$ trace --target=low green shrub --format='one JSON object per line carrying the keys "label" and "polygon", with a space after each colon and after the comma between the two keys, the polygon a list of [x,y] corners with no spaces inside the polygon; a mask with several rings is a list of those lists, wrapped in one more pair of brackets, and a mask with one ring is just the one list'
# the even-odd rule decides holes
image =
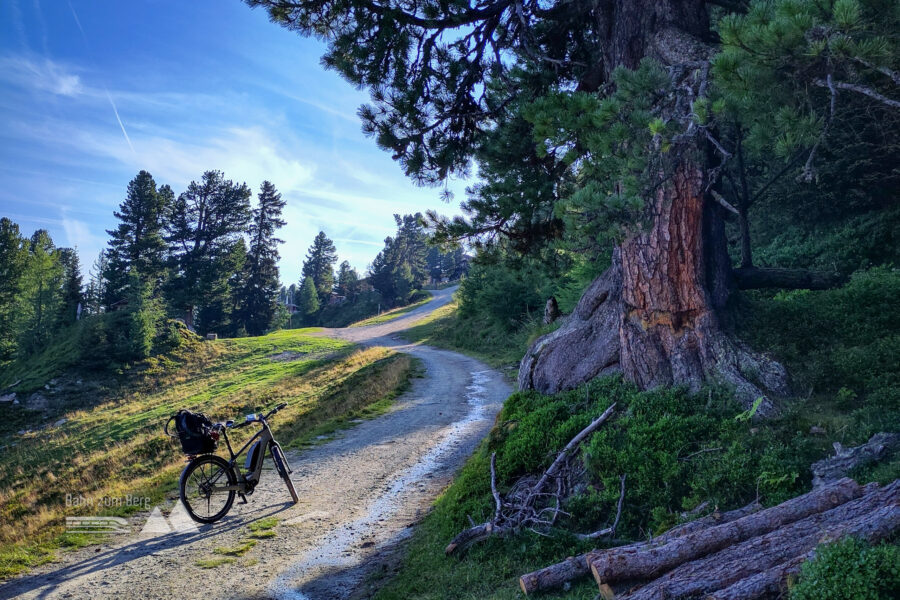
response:
{"label": "low green shrub", "polygon": [[803,564],[798,583],[790,588],[789,600],[844,600],[850,598],[857,600],[890,600],[900,597],[900,545],[886,543],[870,546],[854,538],[846,538],[837,542],[820,546],[816,552],[816,558]]}

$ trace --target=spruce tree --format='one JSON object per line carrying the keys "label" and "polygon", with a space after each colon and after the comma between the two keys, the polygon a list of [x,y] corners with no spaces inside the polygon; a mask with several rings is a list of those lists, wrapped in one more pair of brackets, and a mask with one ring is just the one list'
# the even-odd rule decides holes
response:
{"label": "spruce tree", "polygon": [[97,315],[103,312],[106,284],[105,274],[107,271],[107,263],[108,263],[106,250],[101,250],[91,269],[89,276],[89,281],[85,293],[85,308],[88,314],[93,315]]}
{"label": "spruce tree", "polygon": [[16,351],[17,328],[19,321],[19,312],[17,308],[22,292],[28,257],[28,252],[25,239],[20,234],[18,225],[4,216],[0,221],[0,280],[2,284],[0,288],[0,365],[13,359]]}
{"label": "spruce tree", "polygon": [[107,307],[126,298],[130,272],[135,272],[155,290],[162,279],[165,262],[166,243],[163,237],[164,218],[172,203],[172,191],[167,185],[158,190],[150,173],[142,170],[128,184],[126,198],[114,214],[120,222],[116,229],[107,231],[111,238],[108,244],[107,256],[108,262],[104,276],[107,282],[105,292],[104,303]]}
{"label": "spruce tree", "polygon": [[335,246],[322,230],[315,238],[309,249],[302,267],[302,274],[304,278],[311,278],[315,285],[320,305],[326,303],[333,290],[334,284],[334,266],[338,259]]}
{"label": "spruce tree", "polygon": [[320,306],[318,295],[315,284],[311,276],[306,276],[302,281],[298,294],[297,305],[298,303],[298,311],[304,320],[310,321],[319,310]]}
{"label": "spruce tree", "polygon": [[227,283],[237,262],[235,243],[242,235],[250,218],[250,198],[253,192],[244,184],[238,184],[226,179],[221,171],[206,171],[200,182],[192,181],[184,192],[174,202],[166,228],[166,238],[169,248],[169,278],[166,285],[166,298],[170,307],[183,317],[187,324],[193,328],[195,311],[200,310],[205,316],[198,325],[203,331],[219,325],[225,320],[226,308],[230,302]]}
{"label": "spruce tree", "polygon": [[357,271],[351,266],[349,262],[345,260],[339,266],[337,276],[337,290],[340,295],[351,298],[357,294],[359,277]]}
{"label": "spruce tree", "polygon": [[427,281],[429,274],[426,257],[427,251],[427,237],[421,223],[422,215],[418,213],[414,215],[394,215],[395,221],[398,227],[396,236],[385,238],[385,248],[377,255],[372,264],[371,271],[372,284],[387,302],[392,305],[403,304],[407,302],[412,291],[420,288]]}
{"label": "spruce tree", "polygon": [[258,205],[254,210],[249,232],[250,244],[244,266],[243,283],[238,311],[238,321],[249,335],[261,335],[270,328],[275,314],[279,288],[279,273],[277,263],[279,258],[278,247],[284,241],[275,237],[276,230],[284,226],[286,222],[280,217],[285,204],[272,182],[264,181],[258,195]]}
{"label": "spruce tree", "polygon": [[60,259],[63,269],[63,285],[58,324],[64,326],[74,323],[79,317],[79,307],[83,307],[83,289],[81,269],[78,255],[76,250],[65,248],[60,250]]}

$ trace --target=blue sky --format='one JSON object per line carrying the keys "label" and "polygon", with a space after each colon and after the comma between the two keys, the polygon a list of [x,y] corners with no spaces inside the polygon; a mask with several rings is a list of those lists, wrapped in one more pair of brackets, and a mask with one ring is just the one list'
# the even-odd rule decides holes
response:
{"label": "blue sky", "polygon": [[[234,0],[3,0],[0,4],[0,214],[17,222],[26,236],[39,227],[48,229],[58,246],[77,246],[86,272],[116,223],[112,213],[124,197],[127,182],[142,168],[151,172],[158,184],[167,183],[178,193],[207,169],[221,169],[229,179],[246,182],[256,192],[264,178],[273,182],[287,201],[281,263],[281,279],[289,284],[299,279],[301,261],[315,234],[322,229],[334,240],[341,258],[363,271],[395,227],[392,215],[434,208],[451,215],[459,208],[440,202],[438,189],[414,187],[389,156],[361,133],[356,111],[368,96],[320,65],[323,43],[301,37],[268,22],[265,13]],[[456,181],[449,186],[459,200],[464,193],[464,182]]]}

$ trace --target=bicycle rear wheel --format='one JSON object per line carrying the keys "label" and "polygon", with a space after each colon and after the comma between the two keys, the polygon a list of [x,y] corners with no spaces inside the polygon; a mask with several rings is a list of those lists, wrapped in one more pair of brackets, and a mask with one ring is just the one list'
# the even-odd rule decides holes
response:
{"label": "bicycle rear wheel", "polygon": [[184,470],[181,476],[179,489],[181,500],[190,517],[194,520],[203,523],[213,523],[226,515],[233,504],[236,494],[235,489],[223,490],[217,488],[236,486],[237,478],[230,464],[221,457],[214,455],[203,455],[192,460]]}
{"label": "bicycle rear wheel", "polygon": [[294,505],[300,501],[295,489],[288,470],[288,464],[285,458],[282,450],[279,444],[273,442],[270,447],[271,449],[271,453],[277,469],[285,484],[292,498]]}

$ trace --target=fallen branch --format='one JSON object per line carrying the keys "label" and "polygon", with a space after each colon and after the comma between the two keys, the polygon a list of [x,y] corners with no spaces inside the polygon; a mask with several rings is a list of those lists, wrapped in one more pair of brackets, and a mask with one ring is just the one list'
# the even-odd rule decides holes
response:
{"label": "fallen branch", "polygon": [[[523,528],[528,528],[537,533],[543,535],[542,529],[552,527],[561,513],[561,500],[565,494],[561,473],[575,449],[592,433],[597,430],[613,413],[616,405],[614,402],[605,412],[582,430],[567,444],[548,468],[534,484],[529,485],[533,479],[526,477],[519,480],[508,493],[505,501],[500,497],[496,483],[495,453],[491,458],[491,489],[495,504],[494,517],[488,522],[473,526],[458,534],[444,550],[448,556],[495,535],[501,535]],[[556,479],[557,487],[555,492],[545,492],[546,484],[552,479]],[[546,500],[551,499],[551,505],[547,505]]]}
{"label": "fallen branch", "polygon": [[840,443],[834,442],[835,456],[818,461],[810,467],[813,474],[813,487],[817,488],[845,476],[855,468],[879,461],[900,450],[900,433],[876,433],[865,444],[855,447],[843,448]]}

